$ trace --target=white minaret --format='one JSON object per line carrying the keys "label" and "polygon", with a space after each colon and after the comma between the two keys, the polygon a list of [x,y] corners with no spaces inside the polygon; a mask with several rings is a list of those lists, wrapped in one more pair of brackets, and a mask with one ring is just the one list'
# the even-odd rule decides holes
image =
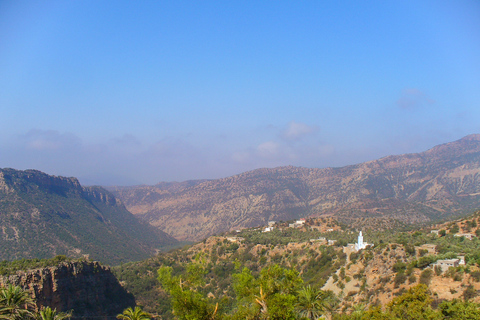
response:
{"label": "white minaret", "polygon": [[364,244],[363,238],[362,231],[360,231],[357,242],[355,245],[355,251],[358,251],[362,249],[365,249],[367,244],[365,242]]}

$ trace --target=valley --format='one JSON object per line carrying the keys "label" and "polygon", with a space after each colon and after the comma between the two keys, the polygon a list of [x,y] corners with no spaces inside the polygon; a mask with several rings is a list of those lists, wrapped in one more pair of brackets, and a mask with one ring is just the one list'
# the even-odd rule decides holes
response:
{"label": "valley", "polygon": [[[480,135],[472,135],[457,141],[438,146],[422,153],[388,157],[342,168],[310,169],[291,166],[256,170],[221,179],[163,183],[152,186],[118,187],[81,186],[77,179],[53,176],[34,170],[0,169],[0,216],[2,229],[0,235],[0,283],[18,285],[36,300],[37,308],[52,307],[87,318],[112,317],[129,307],[139,306],[156,319],[244,319],[248,318],[305,319],[301,306],[307,295],[314,295],[319,306],[316,315],[335,320],[362,319],[398,319],[405,310],[416,312],[412,319],[427,315],[433,319],[453,319],[463,312],[473,319],[480,319],[480,211]],[[91,300],[93,295],[111,307],[106,314],[101,306],[94,307]],[[357,251],[355,244],[361,230],[368,246]],[[405,299],[423,306],[421,311],[411,307]],[[118,300],[112,290],[123,295]],[[65,294],[60,287],[68,283]]]}

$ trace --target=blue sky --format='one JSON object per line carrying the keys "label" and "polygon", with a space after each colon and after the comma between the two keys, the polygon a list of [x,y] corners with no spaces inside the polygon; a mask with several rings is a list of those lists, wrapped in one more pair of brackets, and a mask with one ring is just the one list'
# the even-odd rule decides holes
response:
{"label": "blue sky", "polygon": [[418,152],[480,131],[480,1],[108,1],[63,1],[0,1],[0,167],[41,170],[51,174],[77,177],[85,184],[122,185],[223,177],[262,167],[290,165],[309,167],[345,166],[394,154]]}

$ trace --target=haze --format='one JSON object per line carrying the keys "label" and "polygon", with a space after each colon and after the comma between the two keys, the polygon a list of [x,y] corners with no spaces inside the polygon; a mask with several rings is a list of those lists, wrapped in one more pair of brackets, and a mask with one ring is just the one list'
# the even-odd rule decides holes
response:
{"label": "haze", "polygon": [[0,9],[0,167],[41,170],[49,174],[78,177],[82,183],[107,185],[152,184],[162,181],[219,178],[258,168],[291,165],[309,167],[343,166],[394,154],[417,152],[480,131],[480,1],[466,1],[222,1],[1,1]]}

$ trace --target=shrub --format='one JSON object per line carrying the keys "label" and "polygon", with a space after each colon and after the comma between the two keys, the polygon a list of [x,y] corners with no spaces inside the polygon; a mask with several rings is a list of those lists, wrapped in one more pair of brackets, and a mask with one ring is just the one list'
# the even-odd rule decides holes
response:
{"label": "shrub", "polygon": [[479,282],[480,280],[480,271],[473,271],[475,272],[471,272],[470,274],[473,279],[477,282]]}
{"label": "shrub", "polygon": [[408,279],[409,283],[410,284],[415,283],[417,280],[416,276],[413,274],[411,274]]}
{"label": "shrub", "polygon": [[477,296],[477,292],[474,287],[473,285],[469,285],[465,290],[463,293],[463,297],[465,301],[467,301]]}
{"label": "shrub", "polygon": [[397,288],[407,280],[407,277],[403,271],[398,273],[397,273],[394,280],[394,287]]}
{"label": "shrub", "polygon": [[420,276],[419,283],[424,284],[428,286],[430,283],[431,279],[433,275],[433,271],[430,269],[425,269],[421,274]]}
{"label": "shrub", "polygon": [[426,256],[422,257],[421,258],[417,260],[416,267],[419,268],[424,268],[431,264],[432,263],[436,261],[436,257],[431,255]]}

